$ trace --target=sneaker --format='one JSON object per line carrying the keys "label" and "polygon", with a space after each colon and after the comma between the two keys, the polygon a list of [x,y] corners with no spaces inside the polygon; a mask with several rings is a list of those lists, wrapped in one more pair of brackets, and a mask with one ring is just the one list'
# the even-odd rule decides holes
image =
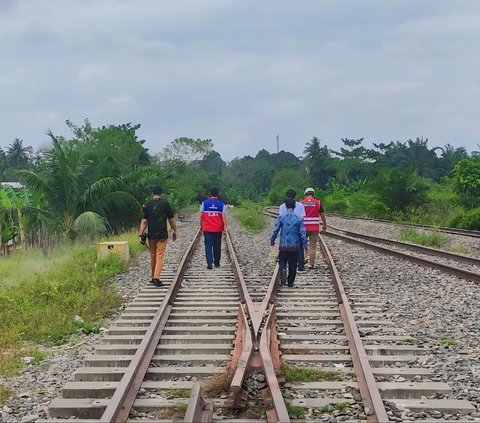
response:
{"label": "sneaker", "polygon": [[208,264],[207,267],[207,269],[213,269],[213,266],[210,264]]}
{"label": "sneaker", "polygon": [[285,285],[286,283],[287,276],[286,269],[285,269],[281,271],[280,276],[280,283],[281,285]]}
{"label": "sneaker", "polygon": [[288,287],[292,287],[295,285],[292,283],[288,283],[287,287],[288,285]]}
{"label": "sneaker", "polygon": [[298,266],[298,271],[305,271],[305,267],[303,266],[299,267]]}
{"label": "sneaker", "polygon": [[220,267],[220,264],[214,264],[215,269],[216,268]]}
{"label": "sneaker", "polygon": [[150,281],[151,284],[154,284],[154,279],[153,277]]}
{"label": "sneaker", "polygon": [[163,286],[163,283],[158,279],[154,279],[153,282],[154,286],[159,287]]}

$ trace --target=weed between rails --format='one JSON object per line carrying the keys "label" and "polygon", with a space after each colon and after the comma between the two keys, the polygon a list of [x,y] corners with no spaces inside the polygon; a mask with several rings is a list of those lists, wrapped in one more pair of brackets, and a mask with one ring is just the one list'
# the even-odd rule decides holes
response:
{"label": "weed between rails", "polygon": [[435,248],[441,248],[447,240],[447,236],[441,233],[437,230],[430,233],[417,232],[415,229],[409,228],[402,229],[398,238],[400,240]]}
{"label": "weed between rails", "polygon": [[246,202],[245,205],[242,202],[242,207],[236,208],[231,209],[232,213],[239,222],[243,226],[248,230],[254,232],[259,232],[263,230],[266,226],[266,220],[265,216],[259,208],[253,206]]}
{"label": "weed between rails", "polygon": [[342,374],[335,372],[327,372],[320,369],[304,368],[294,366],[290,364],[283,363],[281,367],[281,371],[285,378],[285,381],[294,383],[297,382],[304,382],[327,381],[338,381],[342,379]]}
{"label": "weed between rails", "polygon": [[[96,245],[74,245],[67,249],[60,249],[54,253],[53,265],[49,263],[49,258],[41,257],[44,262],[35,267],[36,273],[30,271],[31,257],[39,259],[37,252],[21,254],[13,257],[16,264],[16,274],[23,274],[28,276],[15,281],[15,271],[9,266],[5,266],[12,271],[6,278],[11,281],[8,285],[0,286],[0,320],[2,324],[2,336],[0,340],[0,374],[12,375],[20,371],[24,364],[22,358],[26,356],[33,357],[29,362],[36,362],[40,357],[25,345],[37,344],[50,345],[59,345],[68,341],[72,335],[80,331],[90,333],[99,331],[99,323],[121,304],[121,296],[116,286],[106,281],[116,274],[126,271],[127,266],[118,256],[111,256],[104,260],[96,262]],[[136,234],[132,233],[120,237],[129,241],[131,254],[134,258],[141,251]],[[2,263],[9,263],[10,257],[2,259]]]}

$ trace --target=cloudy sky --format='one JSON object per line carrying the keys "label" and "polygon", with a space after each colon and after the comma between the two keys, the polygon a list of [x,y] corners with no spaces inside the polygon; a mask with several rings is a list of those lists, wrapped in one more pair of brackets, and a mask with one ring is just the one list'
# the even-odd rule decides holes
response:
{"label": "cloudy sky", "polygon": [[143,125],[138,133],[153,154],[177,137],[210,138],[225,160],[248,154],[255,155],[261,147],[275,153],[277,133],[280,138],[280,148],[300,156],[306,143],[313,135],[334,150],[340,147],[342,138],[365,138],[366,147],[375,142],[403,141],[417,137],[428,137],[430,146],[450,144],[473,151],[480,142],[480,0],[175,0],[0,0],[0,146],[6,147],[16,136],[36,149],[47,144],[46,132],[49,128],[57,135],[71,136],[65,119],[81,124],[86,117],[95,126],[131,122]]}

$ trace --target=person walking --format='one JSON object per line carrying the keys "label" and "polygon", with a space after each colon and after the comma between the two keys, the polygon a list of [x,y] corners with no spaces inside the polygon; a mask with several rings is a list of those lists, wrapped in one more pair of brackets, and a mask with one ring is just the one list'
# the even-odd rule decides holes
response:
{"label": "person walking", "polygon": [[309,257],[309,268],[314,270],[315,266],[316,247],[318,240],[320,224],[320,216],[322,220],[322,231],[327,231],[327,224],[322,202],[314,197],[315,192],[313,188],[307,188],[305,191],[305,197],[301,202],[305,208],[304,224],[309,242],[310,248],[307,253]]}
{"label": "person walking", "polygon": [[[287,198],[285,205],[287,210],[286,214],[277,218],[271,237],[271,245],[275,246],[275,240],[280,232],[279,251],[279,268],[281,285],[284,285],[288,280],[288,286],[293,287],[296,276],[297,268],[298,254],[301,249],[307,249],[308,245],[304,223],[294,212],[295,206],[295,199]],[[288,277],[287,274],[287,263],[288,265]]]}
{"label": "person walking", "polygon": [[163,191],[161,187],[155,186],[152,190],[152,200],[148,201],[143,207],[143,217],[140,223],[139,234],[141,244],[145,244],[147,237],[150,257],[151,271],[151,282],[157,287],[164,286],[160,279],[163,267],[168,237],[167,218],[171,228],[173,241],[177,240],[177,230],[173,212],[170,203],[161,198]]}
{"label": "person walking", "polygon": [[212,269],[214,264],[215,267],[220,267],[222,233],[227,230],[226,209],[225,204],[218,199],[219,190],[215,187],[212,187],[209,192],[210,194],[210,198],[203,201],[200,208],[200,227],[203,232],[204,238],[207,269]]}
{"label": "person walking", "polygon": [[[295,200],[295,196],[296,198],[296,191],[293,189],[289,189],[286,194],[286,199],[293,199],[295,201],[295,205],[294,212],[302,221],[305,215],[305,210],[304,206],[301,202]],[[298,255],[297,262],[298,260],[298,271],[305,271],[305,259],[304,250],[300,248]],[[283,216],[287,213],[287,209],[284,201],[279,207],[279,216]]]}

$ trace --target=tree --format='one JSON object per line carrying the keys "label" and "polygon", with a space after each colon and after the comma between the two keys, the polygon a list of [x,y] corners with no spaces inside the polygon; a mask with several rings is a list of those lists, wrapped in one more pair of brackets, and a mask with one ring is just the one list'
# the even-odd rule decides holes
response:
{"label": "tree", "polygon": [[317,137],[313,137],[306,145],[303,152],[305,155],[304,160],[307,176],[311,184],[317,186],[324,188],[326,187],[330,177],[334,176],[334,172],[331,166],[333,161],[328,149],[327,146],[321,146],[320,141]]}
{"label": "tree", "polygon": [[461,202],[468,206],[480,206],[480,158],[476,157],[469,158],[459,161],[454,167],[452,172],[453,174],[453,181],[455,190],[460,196]]}
{"label": "tree", "polygon": [[45,160],[38,172],[27,170],[23,172],[26,184],[32,191],[40,194],[52,213],[61,217],[62,227],[63,232],[68,234],[72,237],[79,235],[94,235],[107,232],[110,226],[108,220],[109,214],[116,209],[127,210],[134,208],[140,210],[140,205],[132,195],[122,190],[122,182],[117,178],[107,177],[91,182],[87,173],[88,169],[80,160],[81,156],[75,146],[58,140],[50,131],[49,133],[52,143],[52,149],[45,154]]}
{"label": "tree", "polygon": [[30,160],[31,156],[33,155],[33,151],[32,147],[23,147],[23,140],[16,137],[8,147],[6,155],[7,156],[8,166],[16,168],[24,168],[28,167]]}
{"label": "tree", "polygon": [[156,156],[159,161],[182,161],[188,163],[198,160],[202,160],[213,148],[213,143],[211,139],[207,139],[203,140],[199,139],[195,139],[184,137],[176,139],[164,148],[161,153],[157,154]]}

